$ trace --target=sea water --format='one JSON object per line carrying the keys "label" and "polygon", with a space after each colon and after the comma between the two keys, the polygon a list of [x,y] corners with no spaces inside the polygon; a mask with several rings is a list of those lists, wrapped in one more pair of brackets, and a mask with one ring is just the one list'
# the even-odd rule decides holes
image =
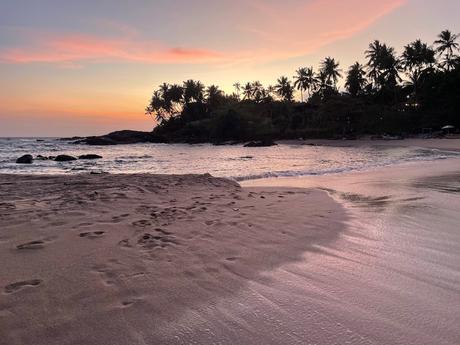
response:
{"label": "sea water", "polygon": [[[68,174],[90,172],[171,174],[198,174],[209,173],[217,177],[226,177],[240,181],[271,177],[302,176],[332,174],[358,170],[362,170],[408,162],[444,159],[451,157],[460,156],[460,153],[412,147],[389,147],[377,144],[364,147],[345,147],[315,146],[292,144],[281,144],[272,147],[246,148],[241,145],[214,146],[209,144],[192,145],[184,144],[142,144],[107,146],[95,146],[79,145],[51,138],[44,139],[30,138],[0,138],[0,173],[43,174]],[[77,156],[89,153],[99,154],[104,158],[97,160],[80,160],[69,162],[56,162],[52,160],[34,160],[33,165],[15,164],[17,158],[26,154],[48,156],[55,156],[62,154]]]}

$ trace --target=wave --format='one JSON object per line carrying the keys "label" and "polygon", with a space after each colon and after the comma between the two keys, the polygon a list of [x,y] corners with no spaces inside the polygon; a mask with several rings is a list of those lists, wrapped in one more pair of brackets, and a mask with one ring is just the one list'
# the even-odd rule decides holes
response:
{"label": "wave", "polygon": [[[433,150],[426,150],[419,150],[421,154],[409,158],[389,160],[372,164],[368,164],[360,166],[351,166],[313,170],[297,170],[275,171],[270,171],[253,174],[229,177],[238,182],[261,179],[272,178],[294,177],[313,176],[318,176],[344,173],[356,171],[364,171],[376,168],[396,165],[405,163],[425,161],[443,160],[454,157],[460,157],[460,153],[451,151],[444,151],[433,149]],[[433,153],[439,154],[433,157]],[[427,151],[432,152],[429,156]]]}

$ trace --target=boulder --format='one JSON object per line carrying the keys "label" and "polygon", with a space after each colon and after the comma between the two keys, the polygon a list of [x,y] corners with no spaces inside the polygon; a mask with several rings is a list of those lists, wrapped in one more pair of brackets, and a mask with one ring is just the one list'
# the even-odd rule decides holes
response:
{"label": "boulder", "polygon": [[77,160],[78,159],[72,156],[66,155],[59,155],[57,156],[56,156],[54,160],[58,162],[64,162]]}
{"label": "boulder", "polygon": [[83,160],[87,160],[102,159],[103,157],[99,155],[95,154],[87,154],[83,155],[80,155],[78,158],[78,159]]}
{"label": "boulder", "polygon": [[50,158],[45,156],[39,155],[38,155],[34,158],[37,160],[47,160]]}
{"label": "boulder", "polygon": [[27,154],[18,158],[16,161],[17,164],[31,164],[33,161],[33,156],[29,154]]}
{"label": "boulder", "polygon": [[252,141],[244,145],[244,147],[266,147],[278,145],[276,143],[271,140],[262,140],[260,141]]}

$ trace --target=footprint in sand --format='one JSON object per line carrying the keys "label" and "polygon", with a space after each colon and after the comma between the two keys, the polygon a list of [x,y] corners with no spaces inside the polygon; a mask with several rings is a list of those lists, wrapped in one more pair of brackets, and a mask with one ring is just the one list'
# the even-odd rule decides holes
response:
{"label": "footprint in sand", "polygon": [[7,285],[4,288],[5,293],[9,294],[17,292],[27,287],[35,287],[41,284],[43,281],[39,279],[31,279],[33,280],[29,280],[17,282]]}
{"label": "footprint in sand", "polygon": [[139,221],[134,221],[132,224],[133,226],[138,227],[146,227],[152,225],[152,223],[148,220],[137,220]]}
{"label": "footprint in sand", "polygon": [[106,233],[103,231],[96,231],[94,232],[83,232],[79,234],[79,237],[86,238],[91,238],[91,239],[100,237],[104,235]]}
{"label": "footprint in sand", "polygon": [[40,249],[44,248],[45,242],[40,240],[35,240],[37,241],[33,241],[26,243],[18,245],[15,247],[19,250],[25,250],[36,249]]}
{"label": "footprint in sand", "polygon": [[43,249],[48,242],[51,242],[58,238],[56,237],[58,236],[50,236],[40,240],[36,240],[21,244],[17,245],[16,248],[18,250],[26,250]]}
{"label": "footprint in sand", "polygon": [[126,218],[130,216],[130,214],[123,214],[121,215],[112,217],[112,222],[115,223],[119,223],[121,222]]}

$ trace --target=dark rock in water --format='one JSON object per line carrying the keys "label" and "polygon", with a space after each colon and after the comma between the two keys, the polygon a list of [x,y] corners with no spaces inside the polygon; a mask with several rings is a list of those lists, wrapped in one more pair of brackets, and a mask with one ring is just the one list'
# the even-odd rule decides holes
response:
{"label": "dark rock in water", "polygon": [[83,137],[77,136],[73,136],[75,137],[71,137],[59,138],[55,140],[62,141],[72,141],[84,139]]}
{"label": "dark rock in water", "polygon": [[127,130],[123,130],[110,133],[106,135],[100,136],[94,136],[85,138],[74,142],[76,144],[99,145],[104,146],[108,145],[131,144],[153,142],[162,142],[161,138],[156,138],[151,132],[147,132]]}
{"label": "dark rock in water", "polygon": [[266,147],[278,145],[276,143],[271,140],[262,140],[260,141],[252,141],[244,145],[244,147]]}
{"label": "dark rock in water", "polygon": [[39,155],[38,155],[34,158],[37,160],[49,160],[50,158],[45,156]]}
{"label": "dark rock in water", "polygon": [[31,164],[33,161],[33,156],[29,154],[26,154],[17,159],[16,162],[18,164]]}
{"label": "dark rock in water", "polygon": [[78,159],[83,160],[87,160],[102,159],[103,157],[99,155],[93,154],[86,154],[84,155],[80,155],[78,158]]}
{"label": "dark rock in water", "polygon": [[75,144],[85,144],[95,146],[100,146],[115,145],[119,144],[117,142],[109,138],[103,137],[88,137],[88,138],[81,140],[75,142]]}
{"label": "dark rock in water", "polygon": [[58,162],[64,162],[77,160],[78,159],[72,156],[66,155],[59,155],[57,156],[56,156],[54,160]]}

